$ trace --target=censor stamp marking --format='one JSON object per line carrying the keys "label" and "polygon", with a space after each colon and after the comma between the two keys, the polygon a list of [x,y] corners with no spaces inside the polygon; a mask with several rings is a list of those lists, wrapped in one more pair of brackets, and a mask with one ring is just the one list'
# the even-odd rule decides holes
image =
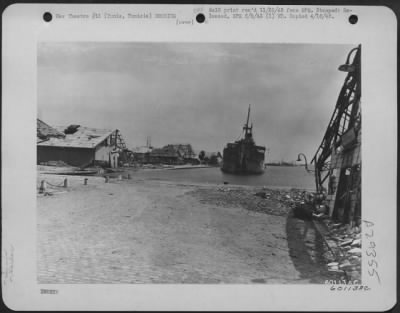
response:
{"label": "censor stamp marking", "polygon": [[43,294],[50,294],[55,295],[53,294],[58,294],[58,290],[54,289],[40,289],[40,293]]}

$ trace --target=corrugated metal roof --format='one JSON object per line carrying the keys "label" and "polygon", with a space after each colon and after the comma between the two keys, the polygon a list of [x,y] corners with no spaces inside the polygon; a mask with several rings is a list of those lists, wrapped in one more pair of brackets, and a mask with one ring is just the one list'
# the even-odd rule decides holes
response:
{"label": "corrugated metal roof", "polygon": [[[48,146],[63,147],[86,148],[94,148],[113,133],[115,130],[98,129],[94,128],[83,127],[79,127],[75,133],[65,135],[65,138],[51,138],[44,142],[38,143],[38,146]],[[59,131],[63,131],[66,127],[54,127]]]}

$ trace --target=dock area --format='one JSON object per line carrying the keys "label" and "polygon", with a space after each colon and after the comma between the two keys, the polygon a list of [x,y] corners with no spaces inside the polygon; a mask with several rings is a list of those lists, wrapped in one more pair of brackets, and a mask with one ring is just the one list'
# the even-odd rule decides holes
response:
{"label": "dock area", "polygon": [[[38,194],[38,282],[43,283],[288,283],[324,283],[328,280],[343,278],[343,273],[329,272],[326,266],[327,262],[332,261],[332,255],[312,222],[294,218],[289,205],[303,194],[298,190],[271,190],[259,187],[204,184],[188,184],[113,178],[107,184],[103,177],[87,176],[68,176],[68,187],[63,187],[64,176],[41,173],[38,177],[38,188],[42,179],[47,181],[47,195]],[[260,189],[264,196],[260,196]]]}

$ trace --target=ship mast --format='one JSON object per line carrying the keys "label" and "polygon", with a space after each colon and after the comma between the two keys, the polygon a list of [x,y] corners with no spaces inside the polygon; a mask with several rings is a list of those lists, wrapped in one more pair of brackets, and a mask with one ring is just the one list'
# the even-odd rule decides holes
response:
{"label": "ship mast", "polygon": [[252,125],[249,127],[250,108],[250,104],[249,103],[248,113],[246,123],[243,128],[243,129],[245,132],[245,139],[250,139],[252,136],[252,127],[253,127]]}

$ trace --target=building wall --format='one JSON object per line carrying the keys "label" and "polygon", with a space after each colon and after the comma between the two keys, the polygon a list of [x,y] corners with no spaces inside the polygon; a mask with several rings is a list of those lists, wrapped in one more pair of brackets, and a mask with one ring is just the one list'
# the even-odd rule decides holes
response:
{"label": "building wall", "polygon": [[98,145],[96,148],[95,155],[95,159],[96,161],[109,162],[110,153],[112,149],[112,146]]}
{"label": "building wall", "polygon": [[332,152],[331,163],[331,168],[348,168],[361,163],[361,145],[357,145],[352,149],[343,153],[338,154],[334,151]]}
{"label": "building wall", "polygon": [[339,221],[347,223],[353,223],[359,219],[361,215],[361,174],[360,170],[361,162],[361,129],[355,141],[351,147],[339,153],[337,153],[333,148],[331,158],[331,169],[330,182],[331,188],[328,188],[328,194],[327,198],[329,209],[329,215]]}
{"label": "building wall", "polygon": [[357,141],[355,142],[353,147],[347,150],[340,153],[336,153],[335,149],[332,150],[331,161],[331,167],[332,169],[339,168],[346,168],[351,167],[358,164],[361,164],[361,130],[360,130],[357,137]]}
{"label": "building wall", "polygon": [[70,165],[75,166],[86,166],[93,163],[95,155],[94,149],[84,148],[60,147],[48,146],[37,146],[37,163],[39,164],[43,162],[52,161],[62,161]]}

